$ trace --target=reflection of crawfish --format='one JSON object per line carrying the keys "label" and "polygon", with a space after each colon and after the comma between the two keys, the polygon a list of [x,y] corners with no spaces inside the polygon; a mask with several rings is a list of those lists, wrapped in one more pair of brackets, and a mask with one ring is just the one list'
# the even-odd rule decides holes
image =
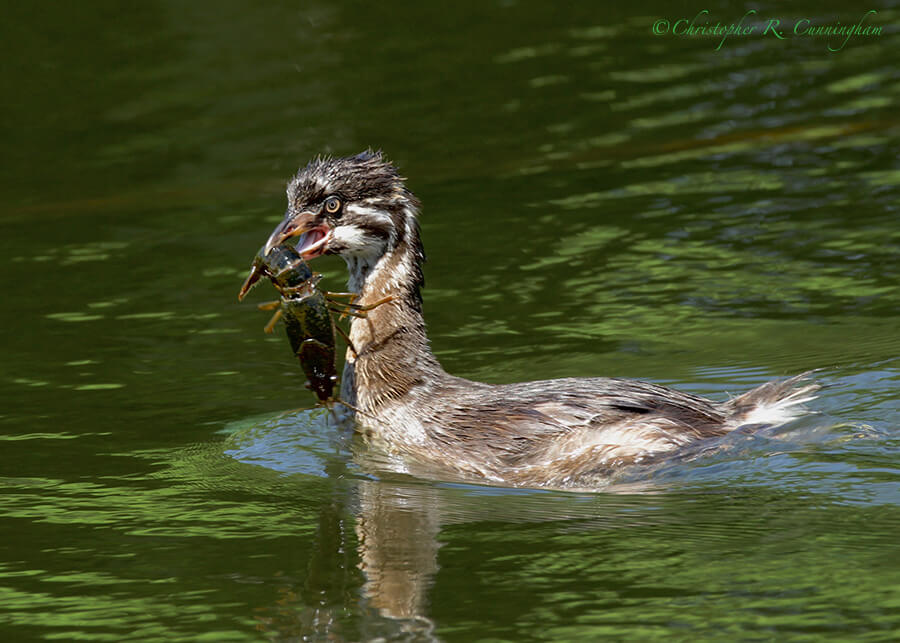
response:
{"label": "reflection of crawfish", "polygon": [[269,310],[278,309],[265,327],[267,333],[273,332],[275,323],[283,316],[289,341],[308,379],[308,387],[312,389],[321,403],[327,404],[336,400],[332,396],[337,377],[335,359],[335,330],[339,331],[352,349],[349,339],[332,319],[332,311],[365,318],[366,311],[393,299],[388,297],[368,306],[335,302],[336,297],[355,297],[354,293],[331,293],[320,290],[317,285],[322,275],[312,272],[298,251],[290,245],[278,245],[265,254],[265,247],[255,256],[250,272],[239,293],[239,300],[243,298],[262,276],[268,277],[281,295],[281,300],[260,305],[260,309]]}

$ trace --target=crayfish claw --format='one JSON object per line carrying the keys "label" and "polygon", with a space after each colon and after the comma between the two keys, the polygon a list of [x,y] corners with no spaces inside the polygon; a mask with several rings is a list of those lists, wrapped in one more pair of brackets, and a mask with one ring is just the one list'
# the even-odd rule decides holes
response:
{"label": "crayfish claw", "polygon": [[238,299],[240,302],[265,273],[264,268],[258,263],[254,262],[249,273],[240,290],[238,295]]}

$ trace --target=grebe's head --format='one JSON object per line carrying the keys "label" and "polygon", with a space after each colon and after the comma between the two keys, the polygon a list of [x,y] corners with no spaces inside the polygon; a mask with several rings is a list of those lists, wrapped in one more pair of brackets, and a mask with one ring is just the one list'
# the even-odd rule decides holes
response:
{"label": "grebe's head", "polygon": [[287,187],[288,207],[283,220],[272,233],[267,242],[266,249],[274,247],[293,237],[298,237],[297,249],[307,260],[326,254],[342,255],[350,264],[361,263],[374,266],[380,258],[404,244],[419,248],[417,214],[419,207],[417,199],[406,187],[396,168],[379,153],[369,150],[355,156],[342,158],[317,158],[299,171]]}

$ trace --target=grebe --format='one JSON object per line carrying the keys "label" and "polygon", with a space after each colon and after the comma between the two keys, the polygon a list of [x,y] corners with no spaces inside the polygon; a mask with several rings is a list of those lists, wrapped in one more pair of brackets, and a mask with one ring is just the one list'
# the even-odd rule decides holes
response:
{"label": "grebe", "polygon": [[355,408],[356,424],[367,437],[395,456],[460,474],[463,478],[516,486],[596,487],[625,465],[652,462],[707,439],[725,435],[740,426],[783,423],[803,413],[802,404],[814,398],[818,386],[804,374],[786,380],[769,382],[723,403],[716,402],[651,383],[614,378],[571,378],[499,385],[475,382],[447,374],[430,350],[422,310],[424,252],[417,217],[420,205],[394,166],[378,152],[367,151],[349,158],[316,158],[294,176],[287,188],[288,207],[285,217],[268,238],[267,249],[298,236],[297,247],[306,260],[326,254],[341,255],[349,266],[349,289],[358,295],[357,303],[366,306],[390,296],[394,299],[369,311],[367,318],[352,319],[340,397]]}

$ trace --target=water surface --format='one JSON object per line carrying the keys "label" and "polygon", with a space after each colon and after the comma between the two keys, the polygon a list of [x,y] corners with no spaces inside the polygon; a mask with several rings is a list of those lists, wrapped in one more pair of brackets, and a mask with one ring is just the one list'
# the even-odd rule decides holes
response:
{"label": "water surface", "polygon": [[[900,469],[897,465],[900,419],[900,219],[898,11],[875,2],[882,37],[854,39],[834,54],[820,38],[731,38],[718,52],[710,39],[654,36],[655,20],[694,17],[702,6],[655,3],[639,8],[504,2],[435,8],[409,3],[272,4],[146,2],[132,8],[96,1],[76,8],[9,7],[5,16],[0,188],[0,273],[5,286],[0,478],[0,631],[5,639],[253,640],[331,637],[336,640],[892,639],[900,632]],[[433,349],[450,373],[491,382],[597,375],[643,378],[721,400],[773,377],[819,368],[826,389],[803,420],[756,434],[731,435],[704,457],[626,475],[600,494],[517,490],[390,474],[365,458],[350,431],[316,409],[283,337],[262,334],[266,316],[235,297],[252,255],[284,211],[283,185],[299,165],[318,153],[354,154],[368,146],[384,148],[424,203],[422,226],[427,253],[425,307]],[[751,7],[767,18],[857,22],[863,11],[814,3],[789,11],[772,5],[708,6],[714,19],[735,21]],[[341,261],[323,257],[317,267],[336,291],[346,279]]]}

